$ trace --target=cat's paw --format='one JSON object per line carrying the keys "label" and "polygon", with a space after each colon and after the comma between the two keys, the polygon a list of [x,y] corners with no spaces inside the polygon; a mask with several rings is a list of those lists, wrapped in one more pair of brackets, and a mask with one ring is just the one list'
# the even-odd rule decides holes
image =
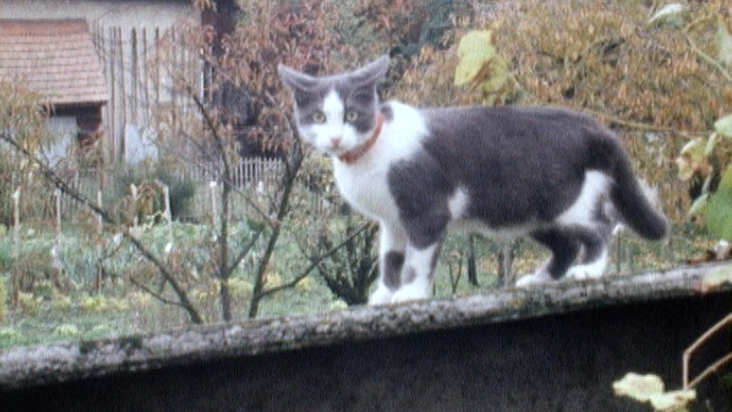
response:
{"label": "cat's paw", "polygon": [[526,275],[518,279],[516,283],[516,288],[527,288],[547,283],[550,280],[540,274],[529,274],[531,275]]}
{"label": "cat's paw", "polygon": [[534,274],[526,275],[518,279],[516,283],[516,287],[521,288],[525,288],[532,287],[536,285],[545,284],[553,281],[546,269],[548,267],[549,261],[546,261],[539,269],[538,268]]}
{"label": "cat's paw", "polygon": [[587,280],[600,278],[604,274],[607,262],[607,255],[605,252],[600,258],[595,261],[590,263],[573,266],[567,271],[566,276],[568,279],[577,280]]}
{"label": "cat's paw", "polygon": [[392,298],[391,303],[398,303],[419,300],[426,299],[430,297],[429,288],[421,287],[419,285],[412,284],[403,286],[395,292]]}
{"label": "cat's paw", "polygon": [[604,271],[604,267],[600,268],[594,265],[580,265],[574,266],[569,269],[566,274],[566,278],[573,280],[586,280],[597,279],[603,276]]}
{"label": "cat's paw", "polygon": [[387,304],[391,303],[394,293],[385,286],[380,286],[369,296],[368,305],[380,305]]}

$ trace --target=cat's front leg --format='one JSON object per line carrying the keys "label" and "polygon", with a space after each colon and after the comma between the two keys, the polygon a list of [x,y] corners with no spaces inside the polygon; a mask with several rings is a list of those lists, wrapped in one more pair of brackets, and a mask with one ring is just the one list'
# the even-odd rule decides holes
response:
{"label": "cat's front leg", "polygon": [[405,259],[407,238],[405,233],[391,225],[381,222],[380,227],[380,250],[379,271],[380,275],[376,289],[369,297],[369,305],[375,305],[391,303],[395,292],[401,287],[401,274]]}
{"label": "cat's front leg", "polygon": [[418,248],[411,244],[407,246],[407,251],[405,265],[402,275],[402,283],[400,287],[393,296],[392,301],[394,303],[431,298],[434,275],[434,271],[441,247],[441,242],[437,242],[424,248]]}

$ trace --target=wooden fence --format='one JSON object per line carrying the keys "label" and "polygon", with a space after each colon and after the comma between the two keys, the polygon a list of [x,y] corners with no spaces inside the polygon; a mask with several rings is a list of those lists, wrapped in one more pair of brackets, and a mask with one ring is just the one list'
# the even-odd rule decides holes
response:
{"label": "wooden fence", "polygon": [[[242,219],[253,213],[252,202],[265,211],[279,183],[284,167],[282,160],[273,158],[249,158],[240,160],[232,165],[232,183],[237,192],[232,196],[231,219]],[[211,219],[212,195],[211,182],[221,183],[212,168],[193,164],[173,166],[169,169],[178,181],[189,181],[195,184],[195,192],[187,214],[181,218],[199,221],[207,221]],[[112,170],[92,169],[79,169],[67,180],[68,184],[89,199],[96,200],[98,191],[102,191],[102,198],[107,208],[115,205],[122,197],[119,180],[123,174]],[[296,193],[305,203],[309,213],[320,216],[333,212],[335,207],[324,196],[322,191],[299,185],[296,189]],[[83,209],[79,203],[68,196],[63,196],[61,209],[65,219],[76,220]],[[214,192],[219,198],[221,185]],[[129,188],[123,188],[125,195]]]}

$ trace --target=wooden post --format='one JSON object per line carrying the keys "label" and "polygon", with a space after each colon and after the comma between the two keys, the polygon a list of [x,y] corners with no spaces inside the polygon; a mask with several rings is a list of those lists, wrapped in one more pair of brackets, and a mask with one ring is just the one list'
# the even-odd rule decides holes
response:
{"label": "wooden post", "polygon": [[170,200],[169,188],[167,185],[163,185],[164,198],[165,206],[165,215],[167,223],[168,244],[166,247],[166,251],[169,252],[172,248],[174,244],[173,232],[172,223],[172,216]]}
{"label": "wooden post", "polygon": [[14,210],[13,244],[13,268],[16,268],[12,272],[12,303],[14,307],[18,306],[20,287],[20,277],[22,273],[18,264],[20,256],[20,204],[21,190],[19,186],[13,193],[12,197]]}
{"label": "wooden post", "polygon": [[218,211],[216,195],[216,191],[217,185],[216,181],[211,181],[210,183],[211,195],[212,215],[214,230],[218,227]]}
{"label": "wooden post", "polygon": [[[98,234],[101,236],[103,233],[103,219],[101,214],[97,214],[97,226]],[[97,193],[97,205],[100,210],[104,209],[103,208],[103,201],[102,190],[98,190]]]}
{"label": "wooden post", "polygon": [[59,254],[61,252],[62,234],[62,194],[61,190],[57,188],[55,191],[56,203],[56,247]]}
{"label": "wooden post", "polygon": [[138,192],[137,187],[135,184],[131,184],[130,187],[132,199],[131,204],[131,206],[133,214],[133,220],[132,218],[133,227],[137,227],[138,225],[138,217],[137,202]]}
{"label": "wooden post", "polygon": [[[101,293],[103,278],[103,268],[101,259],[103,251],[103,241],[102,237],[103,233],[103,219],[101,214],[97,214],[97,229],[99,237],[99,241],[97,243],[97,256],[100,258],[97,262],[96,280],[97,294]],[[103,209],[103,205],[102,190],[97,190],[97,205],[100,210]]]}

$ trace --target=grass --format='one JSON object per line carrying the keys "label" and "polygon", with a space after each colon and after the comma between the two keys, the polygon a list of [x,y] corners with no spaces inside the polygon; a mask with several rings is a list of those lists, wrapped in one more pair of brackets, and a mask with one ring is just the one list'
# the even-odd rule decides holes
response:
{"label": "grass", "polygon": [[[60,292],[45,275],[52,269],[41,267],[51,261],[37,257],[49,253],[55,242],[54,234],[39,228],[32,231],[24,230],[22,255],[34,257],[36,266],[23,262],[37,276],[33,292],[21,295],[21,306],[11,309],[8,300],[10,271],[13,264],[11,237],[0,237],[0,280],[4,281],[5,296],[0,296],[6,313],[0,320],[0,350],[15,347],[143,334],[187,325],[187,316],[179,308],[164,304],[136,288],[127,281],[131,275],[144,280],[146,266],[128,245],[122,245],[117,253],[103,262],[112,277],[98,294],[96,288],[96,274],[98,250],[93,241],[82,238],[84,231],[71,228],[65,233],[64,256],[67,260],[68,274],[78,286],[74,291]],[[690,225],[674,230],[671,245],[646,242],[632,235],[624,235],[614,241],[607,275],[616,276],[649,269],[678,266],[712,247],[715,242]],[[449,272],[455,274],[462,258],[462,274],[455,293],[469,294],[498,287],[498,244],[480,238],[476,243],[479,287],[472,286],[467,281],[465,253],[467,236],[457,235],[449,238],[445,245],[437,269],[435,290],[437,297],[453,294]],[[206,227],[176,223],[174,230],[175,239],[198,251],[184,252],[178,257],[190,271],[199,270],[197,280],[190,275],[182,280],[209,323],[220,320],[216,283],[202,273],[211,256],[202,248],[211,232]],[[343,307],[343,302],[335,299],[322,280],[314,274],[307,281],[298,287],[272,295],[261,302],[260,316],[274,316],[322,312]],[[291,236],[284,234],[267,277],[271,286],[286,281],[305,265]],[[515,245],[516,257],[513,268],[517,274],[529,273],[546,258],[547,253],[533,242],[522,240]],[[251,270],[244,265],[233,277],[235,318],[245,320],[251,291]],[[167,237],[165,228],[160,224],[141,235],[156,253],[162,254]],[[246,226],[237,226],[239,238],[246,239]],[[155,285],[154,276],[150,275],[149,282]],[[112,242],[111,236],[104,242]]]}

